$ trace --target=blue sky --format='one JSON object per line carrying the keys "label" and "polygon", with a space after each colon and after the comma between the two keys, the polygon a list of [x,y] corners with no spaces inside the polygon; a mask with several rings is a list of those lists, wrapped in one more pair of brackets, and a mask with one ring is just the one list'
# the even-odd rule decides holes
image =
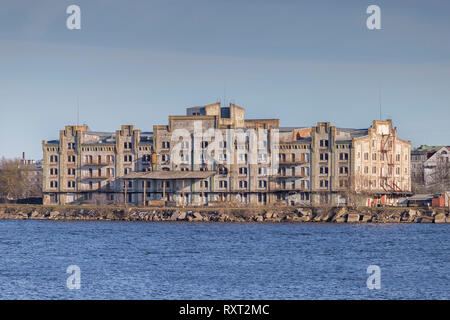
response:
{"label": "blue sky", "polygon": [[[382,118],[392,118],[401,138],[410,140],[414,146],[422,144],[450,145],[450,36],[450,1],[361,1],[205,0],[117,1],[111,0],[67,1],[59,0],[45,1],[1,0],[0,9],[0,156],[17,157],[25,151],[28,158],[41,159],[41,141],[55,139],[66,124],[77,124],[77,96],[80,108],[80,121],[96,131],[115,131],[122,124],[132,124],[145,131],[151,131],[154,124],[165,124],[169,114],[184,114],[186,107],[205,104],[226,99],[246,108],[248,118],[280,117],[282,126],[308,126],[320,121],[330,121],[336,126],[363,128],[379,117],[379,87],[381,87]],[[75,3],[81,7],[81,30],[67,30],[66,25],[66,7]],[[382,30],[367,30],[366,25],[366,8],[372,4],[380,5]]]}

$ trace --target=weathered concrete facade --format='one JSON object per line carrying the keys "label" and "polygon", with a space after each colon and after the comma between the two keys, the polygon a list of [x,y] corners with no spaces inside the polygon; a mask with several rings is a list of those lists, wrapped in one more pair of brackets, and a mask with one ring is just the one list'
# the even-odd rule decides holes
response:
{"label": "weathered concrete facade", "polygon": [[245,119],[245,109],[233,104],[223,108],[218,102],[210,105],[188,108],[184,116],[169,116],[168,125],[155,125],[152,132],[141,133],[132,126],[123,126],[114,133],[93,132],[84,126],[66,126],[57,141],[43,141],[44,203],[88,203],[119,204],[124,203],[145,205],[168,202],[178,205],[210,205],[222,203],[236,206],[250,204],[261,205],[279,203],[294,205],[325,204],[348,204],[349,193],[368,193],[364,203],[371,204],[374,198],[409,192],[411,187],[409,167],[410,142],[397,138],[397,132],[390,121],[374,121],[369,129],[338,128],[325,121],[311,127],[280,127],[280,119]]}

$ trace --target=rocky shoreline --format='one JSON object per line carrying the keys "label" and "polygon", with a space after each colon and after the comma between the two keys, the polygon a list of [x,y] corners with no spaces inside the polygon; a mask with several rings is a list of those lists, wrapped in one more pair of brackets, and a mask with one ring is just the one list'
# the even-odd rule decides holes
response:
{"label": "rocky shoreline", "polygon": [[264,207],[244,208],[143,208],[135,207],[131,208],[109,207],[90,207],[78,206],[56,207],[37,205],[30,205],[2,204],[0,208],[0,219],[9,220],[43,220],[66,221],[82,220],[93,221],[146,221],[153,222],[176,221],[203,222],[256,222],[279,223],[304,222],[339,223],[450,223],[450,215],[447,208],[366,208],[352,209],[344,207],[336,208],[329,207],[325,208]]}

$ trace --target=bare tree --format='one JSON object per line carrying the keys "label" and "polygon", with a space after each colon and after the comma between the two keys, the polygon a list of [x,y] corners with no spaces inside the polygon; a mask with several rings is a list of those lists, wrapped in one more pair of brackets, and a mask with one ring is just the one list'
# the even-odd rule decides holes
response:
{"label": "bare tree", "polygon": [[442,155],[439,155],[436,160],[435,166],[431,173],[431,178],[430,191],[432,192],[441,193],[447,190],[450,190],[450,163],[449,158]]}
{"label": "bare tree", "polygon": [[366,205],[366,201],[369,194],[365,191],[363,187],[364,183],[364,179],[360,176],[349,175],[348,179],[347,188],[342,194],[347,198],[347,205],[351,208],[355,208]]}
{"label": "bare tree", "polygon": [[0,162],[0,197],[6,199],[7,201],[12,200],[17,200],[23,196],[25,183],[26,182],[25,175],[21,168],[21,163],[20,159],[8,159],[2,158]]}
{"label": "bare tree", "polygon": [[425,182],[425,171],[423,165],[419,167],[414,169],[415,170],[411,172],[411,188],[413,193],[424,193],[428,192]]}

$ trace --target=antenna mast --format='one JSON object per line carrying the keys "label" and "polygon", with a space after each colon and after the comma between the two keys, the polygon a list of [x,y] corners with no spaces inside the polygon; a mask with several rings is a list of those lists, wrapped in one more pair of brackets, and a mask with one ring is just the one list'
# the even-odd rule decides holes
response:
{"label": "antenna mast", "polygon": [[79,98],[77,95],[77,128],[79,125]]}
{"label": "antenna mast", "polygon": [[382,109],[381,94],[381,84],[379,81],[379,119],[381,122],[382,118]]}

